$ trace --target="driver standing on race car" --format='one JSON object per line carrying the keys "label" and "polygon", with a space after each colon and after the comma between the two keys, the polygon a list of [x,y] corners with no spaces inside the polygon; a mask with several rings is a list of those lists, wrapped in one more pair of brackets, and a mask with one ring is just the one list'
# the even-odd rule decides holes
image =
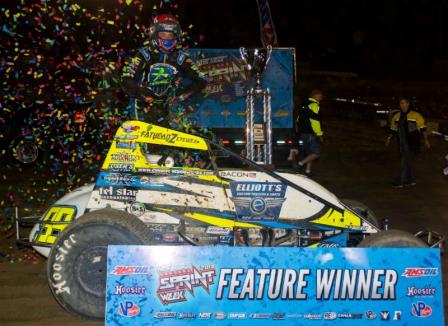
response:
{"label": "driver standing on race car", "polygon": [[[181,29],[178,20],[169,13],[155,16],[153,23],[150,27],[150,41],[136,51],[136,54],[126,59],[123,70],[122,79],[123,88],[131,97],[131,118],[156,124],[161,126],[179,129],[179,126],[173,125],[176,120],[174,109],[176,100],[183,101],[193,94],[202,90],[206,85],[206,80],[192,62],[181,45]],[[180,75],[191,80],[191,84],[184,86],[180,84]]]}

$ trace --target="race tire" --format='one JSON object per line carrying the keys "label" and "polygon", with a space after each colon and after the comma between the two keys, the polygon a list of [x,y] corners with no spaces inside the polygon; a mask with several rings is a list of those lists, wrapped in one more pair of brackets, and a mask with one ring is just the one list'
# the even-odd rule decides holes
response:
{"label": "race tire", "polygon": [[134,216],[124,212],[111,209],[103,209],[85,214],[64,230],[56,241],[49,255],[47,270],[47,276],[50,288],[54,296],[61,306],[67,310],[88,319],[103,320],[105,315],[105,295],[107,271],[107,245],[143,245],[150,244],[151,240],[150,230],[144,223]]}
{"label": "race tire", "polygon": [[368,248],[428,248],[427,244],[410,233],[404,231],[398,230],[389,230],[385,231],[382,231],[371,235],[362,240],[357,247]]}
{"label": "race tire", "polygon": [[380,228],[380,224],[376,216],[372,210],[367,206],[361,202],[357,201],[358,200],[346,199],[342,199],[341,202],[352,209],[353,210],[360,215],[364,217],[371,223],[378,228]]}

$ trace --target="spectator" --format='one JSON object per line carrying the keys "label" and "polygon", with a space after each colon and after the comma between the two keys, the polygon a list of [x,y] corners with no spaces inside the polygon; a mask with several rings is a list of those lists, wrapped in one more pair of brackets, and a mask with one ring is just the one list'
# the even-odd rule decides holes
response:
{"label": "spectator", "polygon": [[421,144],[420,139],[422,134],[424,137],[425,145],[429,150],[430,146],[426,130],[425,121],[421,114],[410,109],[410,101],[406,98],[401,98],[399,103],[400,107],[400,112],[397,113],[392,117],[390,125],[390,133],[386,141],[386,146],[389,146],[391,138],[395,134],[398,142],[400,155],[400,173],[396,180],[392,183],[392,187],[397,188],[402,188],[405,186],[416,186],[416,181],[413,166],[413,161],[416,153],[420,151]]}
{"label": "spectator", "polygon": [[299,136],[299,143],[303,143],[303,153],[300,153],[304,158],[298,162],[298,167],[301,172],[304,170],[305,174],[309,176],[311,173],[312,162],[316,160],[320,157],[320,144],[323,140],[323,132],[321,128],[321,120],[320,103],[323,98],[323,93],[319,90],[313,90],[310,97],[305,104],[299,109],[298,116],[296,120],[296,131]]}

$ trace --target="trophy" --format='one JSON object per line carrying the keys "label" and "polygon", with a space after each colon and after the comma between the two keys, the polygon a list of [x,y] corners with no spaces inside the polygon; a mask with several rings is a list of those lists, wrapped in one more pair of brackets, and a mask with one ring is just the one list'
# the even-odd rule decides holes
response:
{"label": "trophy", "polygon": [[[262,74],[269,62],[272,50],[272,45],[265,48],[246,49],[243,47],[240,48],[240,54],[243,61],[247,66],[248,70],[255,73],[255,87],[248,90],[246,97],[246,150],[247,158],[261,164],[272,164],[272,134],[271,101],[271,94],[269,89],[263,89],[261,85]],[[262,97],[263,103],[263,119],[262,123],[255,123],[255,111],[254,107],[255,97]],[[255,152],[256,145],[256,154]]]}
{"label": "trophy", "polygon": [[266,48],[245,49],[244,47],[240,47],[240,54],[242,59],[247,66],[248,70],[255,73],[256,83],[255,89],[261,91],[262,91],[261,82],[261,77],[264,70],[270,59],[271,54],[272,50],[272,46],[270,45]]}

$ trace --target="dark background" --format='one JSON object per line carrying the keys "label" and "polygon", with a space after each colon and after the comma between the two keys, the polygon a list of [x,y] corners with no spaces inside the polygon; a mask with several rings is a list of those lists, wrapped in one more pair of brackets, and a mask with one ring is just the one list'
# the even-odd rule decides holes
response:
{"label": "dark background", "polygon": [[[335,0],[331,1],[315,0],[295,1],[278,0],[269,2],[280,46],[296,47],[298,61],[310,63],[316,70],[349,71],[359,73],[361,77],[379,79],[446,79],[448,75],[448,44],[446,40],[448,21],[443,18],[448,12],[448,2],[443,0],[410,0],[378,1]],[[259,23],[256,0],[205,1],[190,0],[181,2],[181,20],[195,25],[195,33],[205,33],[203,47],[218,47],[260,46]]]}

